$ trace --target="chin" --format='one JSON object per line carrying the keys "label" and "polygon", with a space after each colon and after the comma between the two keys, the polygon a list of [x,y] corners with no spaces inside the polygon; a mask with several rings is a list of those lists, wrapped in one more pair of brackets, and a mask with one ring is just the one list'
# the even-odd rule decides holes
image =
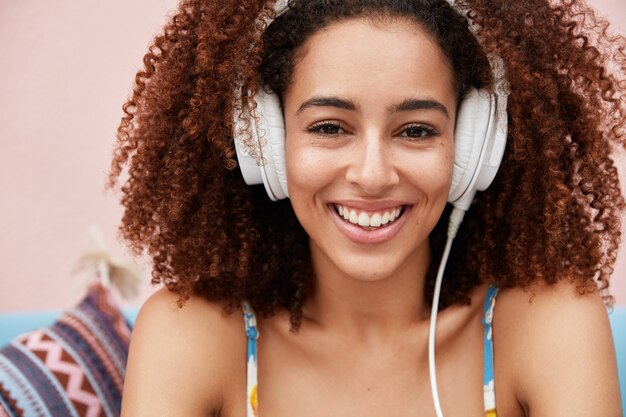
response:
{"label": "chin", "polygon": [[366,282],[380,282],[389,278],[394,274],[386,268],[369,268],[359,265],[360,266],[349,269],[344,269],[343,271],[345,275],[357,281]]}
{"label": "chin", "polygon": [[326,259],[330,267],[335,270],[336,274],[356,281],[365,282],[380,282],[385,281],[396,276],[405,276],[409,270],[409,275],[417,274],[422,258],[421,253],[424,248],[420,248],[422,250],[411,253],[403,253],[397,250],[391,250],[386,253],[380,253],[376,255],[373,250],[360,251],[340,258],[332,255],[343,253],[339,251],[330,254]]}

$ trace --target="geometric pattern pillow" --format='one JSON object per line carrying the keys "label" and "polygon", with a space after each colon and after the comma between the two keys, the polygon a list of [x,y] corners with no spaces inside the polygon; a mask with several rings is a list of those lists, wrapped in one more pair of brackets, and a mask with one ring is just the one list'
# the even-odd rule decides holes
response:
{"label": "geometric pattern pillow", "polygon": [[83,417],[115,417],[121,414],[121,398],[131,330],[130,326],[113,300],[110,291],[96,283],[89,288],[86,297],[74,308],[67,311],[52,325],[21,335],[0,350],[0,417]]}

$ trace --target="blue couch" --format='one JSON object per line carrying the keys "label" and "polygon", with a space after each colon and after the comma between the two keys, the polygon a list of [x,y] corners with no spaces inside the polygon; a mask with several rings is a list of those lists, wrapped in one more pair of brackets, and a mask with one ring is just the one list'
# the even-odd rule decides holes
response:
{"label": "blue couch", "polygon": [[[21,333],[51,324],[60,315],[60,311],[44,311],[46,312],[24,313],[0,314],[0,346],[4,345]],[[616,308],[610,313],[610,318],[616,350],[621,391],[622,407],[626,416],[626,306],[621,306]],[[133,325],[138,311],[137,309],[126,309],[123,313],[131,325]]]}

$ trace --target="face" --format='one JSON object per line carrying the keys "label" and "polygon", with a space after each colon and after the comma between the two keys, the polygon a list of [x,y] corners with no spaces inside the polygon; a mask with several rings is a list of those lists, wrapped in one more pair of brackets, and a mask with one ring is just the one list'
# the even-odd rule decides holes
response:
{"label": "face", "polygon": [[442,52],[433,40],[415,24],[400,20],[390,23],[375,23],[361,18],[333,24],[310,38],[302,47],[300,59],[295,66],[292,81],[283,98],[286,132],[286,153],[288,188],[293,209],[310,238],[312,258],[317,271],[321,265],[358,280],[379,280],[404,271],[414,271],[429,258],[428,235],[436,224],[445,206],[451,181],[454,155],[453,137],[456,102],[452,73]]}

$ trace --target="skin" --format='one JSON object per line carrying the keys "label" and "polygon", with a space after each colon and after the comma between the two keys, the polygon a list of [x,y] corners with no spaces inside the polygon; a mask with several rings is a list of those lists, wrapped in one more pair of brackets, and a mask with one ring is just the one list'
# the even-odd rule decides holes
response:
{"label": "skin", "polygon": [[[439,49],[419,27],[403,21],[373,24],[359,18],[329,26],[309,39],[304,46],[290,87],[283,98],[287,133],[288,182],[293,209],[310,237],[313,265],[316,275],[316,291],[303,308],[303,324],[297,335],[289,331],[289,313],[282,311],[270,318],[259,318],[259,415],[264,416],[434,416],[427,369],[428,306],[423,303],[422,288],[430,254],[427,237],[443,210],[451,177],[455,104],[451,72]],[[607,315],[599,295],[578,296],[571,285],[565,282],[550,286],[538,283],[527,289],[502,289],[497,299],[494,323],[496,401],[499,416],[620,416],[615,357]],[[160,289],[142,308],[133,333],[123,403],[123,416],[183,415],[190,416],[245,416],[246,340],[241,314],[224,315],[220,303],[193,298],[181,309],[176,308],[176,295]],[[482,306],[487,288],[479,285],[471,294],[471,306],[451,306],[440,312],[436,342],[440,396],[445,416],[484,416],[482,392],[483,356]],[[341,231],[328,204],[342,200],[371,203],[394,201],[413,206],[405,215],[401,229],[387,240],[373,244],[356,242]],[[447,110],[428,109],[388,112],[407,99],[427,99],[441,104]],[[353,110],[326,104],[301,107],[313,97],[338,97],[355,105]],[[438,134],[424,136],[414,125],[426,126]],[[322,132],[309,130],[321,122],[327,123]]]}

